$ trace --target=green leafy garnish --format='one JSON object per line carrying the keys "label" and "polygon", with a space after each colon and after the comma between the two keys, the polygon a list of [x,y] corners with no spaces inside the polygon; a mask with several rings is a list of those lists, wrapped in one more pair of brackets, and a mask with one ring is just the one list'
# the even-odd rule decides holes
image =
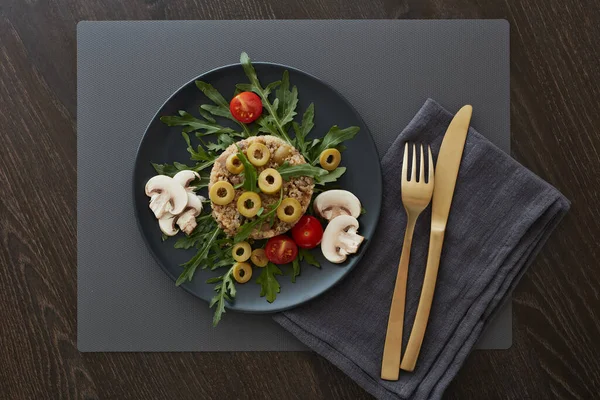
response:
{"label": "green leafy garnish", "polygon": [[191,160],[197,161],[201,161],[214,163],[216,157],[208,152],[200,145],[198,145],[196,150],[192,145],[189,135],[185,132],[182,132],[182,135],[187,145],[187,150],[190,155]]}
{"label": "green leafy garnish", "polygon": [[217,142],[211,142],[206,145],[206,148],[210,151],[222,151],[226,149],[232,144],[234,143],[234,139],[229,135],[225,134],[220,134],[217,139]]}
{"label": "green leafy garnish", "polygon": [[234,238],[234,243],[237,243],[246,240],[252,233],[254,229],[258,226],[262,226],[263,223],[268,222],[272,227],[277,208],[278,208],[281,203],[283,198],[283,188],[280,192],[280,197],[277,203],[272,205],[267,212],[263,212],[252,221],[248,221],[242,225],[240,227],[237,233]]}
{"label": "green leafy garnish", "polygon": [[214,119],[210,112],[207,111],[201,107],[199,107],[198,111],[203,118],[212,123],[216,124],[217,121]]}
{"label": "green leafy garnish", "polygon": [[201,81],[195,81],[196,86],[216,105],[203,105],[199,108],[215,116],[226,118],[237,123],[243,129],[243,137],[249,137],[251,134],[247,125],[235,119],[230,112],[229,104],[225,99],[211,84]]}
{"label": "green leafy garnish", "polygon": [[182,236],[175,242],[174,247],[178,249],[189,249],[196,246],[204,241],[207,235],[214,231],[214,224],[212,224],[212,215],[208,214],[197,217],[196,220],[197,226],[189,236]]}
{"label": "green leafy garnish", "polygon": [[354,138],[359,131],[360,128],[356,126],[340,129],[337,125],[333,125],[327,133],[310,151],[311,159],[314,166],[318,161],[319,155],[325,150],[329,148],[334,148],[338,146],[343,142],[350,139]]}
{"label": "green leafy garnish", "polygon": [[190,187],[191,187],[196,191],[202,188],[207,187],[210,181],[210,177],[206,174],[202,174],[201,171],[207,167],[210,166],[205,163],[197,163],[194,167],[176,162],[172,164],[157,164],[153,163],[151,164],[155,170],[159,175],[165,175],[170,177],[174,177],[178,172],[185,170],[191,170],[199,173],[200,177],[201,178],[197,178],[190,183]]}
{"label": "green leafy garnish", "polygon": [[[197,268],[205,262],[210,251],[214,251],[213,246],[216,246],[216,242],[218,235],[223,232],[219,229],[217,229],[207,234],[196,255],[186,263],[182,264],[184,270],[176,281],[176,285],[178,286],[187,281],[191,281]],[[202,267],[205,268],[206,264]]]}
{"label": "green leafy garnish", "polygon": [[293,120],[296,114],[296,109],[298,101],[298,91],[296,85],[290,90],[289,74],[287,70],[285,70],[281,81],[276,90],[276,101],[278,101],[278,106],[276,111],[280,122],[286,132],[288,131],[289,125]]}
{"label": "green leafy garnish", "polygon": [[[243,52],[240,58],[244,71],[250,82],[249,84],[238,84],[237,87],[241,90],[254,92],[261,98],[264,108],[269,114],[261,116],[257,122],[261,127],[261,131],[279,137],[291,145],[293,144],[286,130],[286,125],[292,121],[297,103],[297,91],[296,87],[289,91],[289,78],[285,88],[277,94],[283,94],[282,98],[277,98],[272,104],[269,98],[269,94],[279,86],[284,84],[283,80],[272,83],[263,88],[260,82],[247,54]],[[288,77],[287,70],[284,74],[284,80]],[[280,113],[276,112],[279,108]]]}
{"label": "green leafy garnish", "polygon": [[291,282],[295,284],[296,277],[300,275],[301,271],[301,262],[305,262],[310,265],[320,268],[320,263],[316,260],[314,256],[310,251],[306,249],[300,248],[297,257],[293,260],[292,265],[292,273]]}
{"label": "green leafy garnish", "polygon": [[216,305],[216,306],[213,318],[213,326],[216,326],[225,312],[225,302],[227,301],[231,302],[236,294],[236,290],[233,275],[233,267],[231,267],[224,275],[212,278],[207,280],[206,283],[218,283],[214,288],[216,293],[209,303],[209,307],[211,308]]}
{"label": "green leafy garnish", "polygon": [[304,261],[308,264],[316,267],[319,268],[321,267],[319,262],[316,260],[314,256],[309,250],[305,249],[299,249],[298,257],[300,261]]}
{"label": "green leafy garnish", "polygon": [[294,143],[295,146],[300,152],[304,157],[308,159],[309,155],[309,143],[306,143],[307,136],[310,132],[314,126],[314,105],[315,104],[311,103],[303,115],[301,125],[296,122],[292,124],[295,134]]}
{"label": "green leafy garnish", "polygon": [[[191,281],[198,267],[205,269],[209,267],[213,270],[215,264],[232,256],[221,249],[221,247],[231,244],[231,239],[229,239],[211,216],[208,214],[197,218],[198,225],[190,237],[179,239],[176,243],[176,248],[196,248],[197,252],[190,260],[181,265],[184,269],[176,281],[176,285],[178,286],[187,281]],[[232,258],[229,263],[233,262]]]}
{"label": "green leafy garnish", "polygon": [[296,277],[300,275],[300,262],[299,257],[297,257],[293,260],[292,265],[292,275],[291,282],[294,283],[296,282]]}
{"label": "green leafy garnish", "polygon": [[273,263],[269,262],[266,267],[262,268],[262,272],[256,280],[256,283],[261,285],[261,289],[260,296],[262,297],[266,296],[266,300],[271,304],[275,300],[277,295],[280,291],[280,285],[276,278],[276,275],[283,275],[282,271]]}
{"label": "green leafy garnish", "polygon": [[222,133],[228,133],[230,134],[234,132],[231,128],[224,127],[214,122],[197,118],[190,114],[182,110],[179,111],[179,116],[163,116],[159,119],[169,126],[184,126],[184,132],[198,131],[202,135],[206,135]]}
{"label": "green leafy garnish", "polygon": [[328,174],[321,176],[316,179],[316,183],[320,185],[325,185],[325,184],[334,182],[344,174],[346,170],[346,167],[339,167],[334,170],[329,172]]}
{"label": "green leafy garnish", "polygon": [[166,175],[172,177],[181,171],[186,170],[190,170],[198,172],[205,168],[203,164],[198,163],[194,166],[190,166],[177,162],[172,163],[174,164],[159,164],[153,163],[151,164],[155,171],[160,175]]}
{"label": "green leafy garnish", "polygon": [[258,175],[257,171],[253,164],[251,164],[243,152],[238,148],[238,158],[243,165],[244,169],[243,173],[244,179],[242,186],[245,191],[258,193],[259,191],[257,183]]}
{"label": "green leafy garnish", "polygon": [[305,164],[291,165],[286,161],[285,163],[276,169],[280,174],[283,180],[287,181],[291,178],[301,176],[306,176],[317,179],[321,177],[329,174],[327,171],[319,167],[313,166],[309,164]]}
{"label": "green leafy garnish", "polygon": [[200,178],[198,178],[194,179],[190,184],[189,186],[195,191],[199,190],[199,189],[208,187],[208,186],[210,182],[210,176],[208,175],[202,175],[201,173]]}

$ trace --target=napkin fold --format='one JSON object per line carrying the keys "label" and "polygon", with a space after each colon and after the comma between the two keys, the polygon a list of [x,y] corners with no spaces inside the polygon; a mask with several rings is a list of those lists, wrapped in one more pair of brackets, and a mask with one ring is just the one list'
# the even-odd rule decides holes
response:
{"label": "napkin fold", "polygon": [[[401,176],[404,142],[411,141],[431,144],[435,160],[445,132],[453,116],[430,98],[392,145],[382,160],[383,186],[382,207],[377,229],[362,260],[341,283],[308,304],[276,315],[273,319],[308,346],[337,366],[366,390],[380,399],[438,399],[459,370],[478,339],[485,325],[513,289],[552,231],[569,208],[570,203],[561,193],[496,147],[471,127],[468,133],[447,227],[435,293],[428,326],[416,367],[413,373],[401,371],[399,382],[380,380],[380,370],[388,317],[407,218],[401,200]],[[415,230],[409,270],[403,344],[404,350],[409,337],[417,307],[427,258],[431,213],[429,206],[419,219]]]}

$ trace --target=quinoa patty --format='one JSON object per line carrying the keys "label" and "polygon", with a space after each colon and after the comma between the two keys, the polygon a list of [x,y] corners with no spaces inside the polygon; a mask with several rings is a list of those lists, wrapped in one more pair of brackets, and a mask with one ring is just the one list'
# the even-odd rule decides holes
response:
{"label": "quinoa patty", "polygon": [[[256,167],[258,174],[267,168],[276,168],[280,165],[273,160],[273,156],[278,148],[282,146],[287,146],[291,148],[291,153],[282,161],[286,161],[291,165],[305,164],[306,162],[303,156],[294,148],[275,136],[266,135],[248,138],[229,146],[216,160],[210,175],[209,190],[216,181],[227,181],[235,186],[243,182],[243,177],[229,172],[226,167],[226,160],[232,154],[238,154],[238,148],[244,153],[251,143],[258,142],[267,146],[271,153],[271,158],[265,167]],[[220,226],[228,236],[234,236],[242,224],[248,220],[253,220],[244,217],[237,211],[237,200],[244,191],[240,188],[235,190],[235,196],[233,201],[226,205],[218,205],[211,203],[213,216]],[[283,198],[293,197],[301,203],[303,215],[309,206],[314,187],[314,180],[309,177],[296,177],[283,182]],[[295,224],[285,223],[276,218],[272,228],[266,224],[255,229],[249,237],[255,239],[266,239],[287,232]],[[259,193],[263,207],[267,210],[279,201],[279,193],[272,195]]]}

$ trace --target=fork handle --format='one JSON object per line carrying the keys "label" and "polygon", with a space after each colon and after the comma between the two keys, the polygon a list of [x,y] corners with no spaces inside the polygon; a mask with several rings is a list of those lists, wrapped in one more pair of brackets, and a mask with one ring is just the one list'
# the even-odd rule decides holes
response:
{"label": "fork handle", "polygon": [[413,235],[417,217],[408,213],[408,219],[396,280],[389,316],[381,369],[381,379],[395,381],[399,379],[399,368],[401,356],[404,316],[408,271]]}
{"label": "fork handle", "polygon": [[408,371],[414,370],[421,347],[428,322],[437,278],[444,235],[444,231],[433,231],[432,229],[430,239],[427,263],[424,278],[423,286],[415,319],[411,333],[401,365],[401,369]]}

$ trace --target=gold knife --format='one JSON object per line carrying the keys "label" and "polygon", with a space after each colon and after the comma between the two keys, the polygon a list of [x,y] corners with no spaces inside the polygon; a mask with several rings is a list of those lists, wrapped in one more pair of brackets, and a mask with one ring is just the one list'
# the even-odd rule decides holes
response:
{"label": "gold knife", "polygon": [[401,362],[401,369],[408,371],[413,371],[421,348],[431,308],[438,271],[443,242],[446,226],[464,147],[472,113],[472,105],[464,105],[456,114],[449,125],[442,142],[436,164],[435,184],[433,194],[431,228],[428,256],[423,286],[415,319],[411,333],[404,356]]}

